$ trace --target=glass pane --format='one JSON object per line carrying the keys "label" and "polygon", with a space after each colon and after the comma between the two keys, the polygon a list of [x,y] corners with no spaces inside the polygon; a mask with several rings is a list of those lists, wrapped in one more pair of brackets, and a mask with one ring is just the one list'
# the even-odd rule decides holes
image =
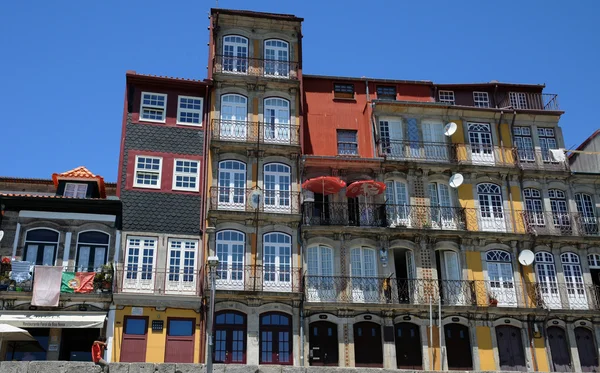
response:
{"label": "glass pane", "polygon": [[146,319],[132,318],[127,318],[125,322],[125,334],[132,335],[145,335],[147,331],[147,326]]}
{"label": "glass pane", "polygon": [[168,320],[168,336],[192,336],[194,329],[194,324],[193,320]]}

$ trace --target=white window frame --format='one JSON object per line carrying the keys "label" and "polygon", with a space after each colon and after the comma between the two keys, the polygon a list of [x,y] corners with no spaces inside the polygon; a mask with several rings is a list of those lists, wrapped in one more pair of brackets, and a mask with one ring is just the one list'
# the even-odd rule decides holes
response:
{"label": "white window frame", "polygon": [[489,96],[488,92],[474,91],[473,94],[474,106],[477,107],[484,108],[488,108],[490,107]]}
{"label": "white window frame", "polygon": [[[136,155],[135,159],[134,178],[133,182],[133,186],[138,188],[153,189],[161,189],[162,174],[163,158],[161,157],[141,155]],[[138,169],[138,157],[158,159],[160,160],[158,172],[152,170]],[[157,185],[151,185],[139,184],[137,181],[137,172],[154,173],[158,173],[158,178]]]}
{"label": "white window frame", "polygon": [[[454,91],[448,90],[440,90],[438,93],[439,102],[450,103],[451,105],[455,105],[455,96]],[[445,96],[444,97],[444,98],[441,97]]]}
{"label": "white window frame", "polygon": [[[177,113],[176,124],[181,125],[199,127],[203,127],[203,98],[201,97],[187,96],[183,95],[179,95],[177,103]],[[181,99],[187,99],[200,100],[200,110],[192,109],[181,109]],[[195,114],[199,114],[199,123],[181,122],[180,119],[180,114],[183,112]]]}
{"label": "white window frame", "polygon": [[[81,198],[86,198],[88,185],[84,183],[67,183],[66,182],[65,187],[63,194],[64,197]],[[72,185],[75,189],[72,195],[68,195],[67,192],[68,187]],[[78,196],[78,192],[79,193],[83,191],[83,196]]]}
{"label": "white window frame", "polygon": [[[149,122],[164,123],[166,122],[167,106],[167,94],[151,92],[141,92],[140,101],[140,106],[139,119],[140,121]],[[164,106],[152,105],[144,105],[144,96],[145,94],[161,96],[164,97]],[[163,120],[147,119],[143,117],[143,112],[144,108],[156,110],[163,110]]]}
{"label": "white window frame", "polygon": [[[173,173],[172,190],[183,191],[188,191],[197,192],[199,191],[200,175],[200,160],[182,159],[174,159],[173,164]],[[176,180],[177,176],[187,176],[196,178],[196,188],[176,187]],[[177,163],[178,161],[187,162],[197,162],[197,171],[194,175],[193,173],[181,172],[176,171]],[[137,162],[136,165],[137,167]]]}

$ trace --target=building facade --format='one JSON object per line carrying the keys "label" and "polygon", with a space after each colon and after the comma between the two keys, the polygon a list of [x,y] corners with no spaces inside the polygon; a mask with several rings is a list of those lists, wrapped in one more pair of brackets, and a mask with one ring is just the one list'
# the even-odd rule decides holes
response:
{"label": "building facade", "polygon": [[128,72],[126,76],[126,89],[119,170],[118,195],[123,203],[123,228],[121,244],[123,249],[116,256],[114,303],[115,312],[114,341],[112,347],[113,361],[128,362],[164,362],[197,363],[204,360],[202,297],[202,278],[199,274],[202,266],[202,219],[204,199],[204,142],[209,85],[203,81],[151,76]]}

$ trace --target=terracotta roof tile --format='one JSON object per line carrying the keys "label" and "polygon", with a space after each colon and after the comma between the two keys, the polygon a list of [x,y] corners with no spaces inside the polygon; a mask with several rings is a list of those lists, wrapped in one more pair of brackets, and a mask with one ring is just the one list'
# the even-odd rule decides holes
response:
{"label": "terracotta roof tile", "polygon": [[55,187],[58,187],[58,183],[59,179],[65,179],[90,180],[95,180],[98,184],[101,198],[106,198],[105,186],[104,179],[100,176],[94,174],[85,167],[84,166],[80,166],[76,168],[59,174],[55,173],[51,176],[54,183]]}
{"label": "terracotta roof tile", "polygon": [[145,77],[150,78],[165,79],[179,81],[187,82],[200,83],[207,84],[207,82],[203,80],[198,79],[186,78],[177,77],[165,76],[151,74],[147,74],[137,73],[138,72],[131,70],[126,71],[126,76],[131,77]]}

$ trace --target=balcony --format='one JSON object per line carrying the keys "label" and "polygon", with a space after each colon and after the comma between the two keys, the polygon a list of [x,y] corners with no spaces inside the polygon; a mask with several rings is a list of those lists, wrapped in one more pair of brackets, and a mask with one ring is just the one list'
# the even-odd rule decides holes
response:
{"label": "balcony", "polygon": [[285,124],[242,121],[213,119],[211,123],[211,139],[215,141],[249,143],[255,144],[258,143],[263,144],[282,145],[299,146],[299,125]]}
{"label": "balcony", "polygon": [[127,268],[121,268],[115,271],[116,279],[115,294],[127,294],[131,293],[155,296],[156,295],[168,295],[198,297],[202,294],[200,290],[199,277],[197,270],[184,268],[180,270],[159,270],[155,269],[150,266],[146,267],[141,265]]}
{"label": "balcony", "polygon": [[569,171],[569,164],[567,160],[560,162],[554,160],[549,151],[545,150],[523,149],[517,149],[519,166],[524,170],[540,170],[563,171]]}
{"label": "balcony", "polygon": [[530,234],[541,235],[572,236],[600,236],[600,227],[598,218],[591,216],[582,216],[578,213],[565,213],[541,211],[540,212],[528,211],[522,211],[521,214],[526,232]]}
{"label": "balcony", "polygon": [[256,76],[277,79],[299,80],[298,74],[299,62],[288,61],[230,56],[216,55],[214,62],[214,72],[219,73],[237,75],[242,75]]}
{"label": "balcony", "polygon": [[[210,195],[209,210],[230,211],[263,212],[267,213],[288,214],[300,214],[300,193],[291,191],[250,189],[243,188],[223,187],[210,187]],[[254,192],[258,190],[262,192],[262,196],[257,197]]]}
{"label": "balcony", "polygon": [[[254,292],[298,293],[302,291],[302,282],[301,269],[282,264],[262,265],[234,265],[219,264],[216,270],[216,290],[243,291]],[[207,280],[207,286],[211,283]]]}
{"label": "balcony", "polygon": [[537,93],[515,92],[510,92],[496,105],[500,108],[512,107],[512,108],[520,110],[532,110],[555,111],[560,111],[559,103],[557,94]]}

